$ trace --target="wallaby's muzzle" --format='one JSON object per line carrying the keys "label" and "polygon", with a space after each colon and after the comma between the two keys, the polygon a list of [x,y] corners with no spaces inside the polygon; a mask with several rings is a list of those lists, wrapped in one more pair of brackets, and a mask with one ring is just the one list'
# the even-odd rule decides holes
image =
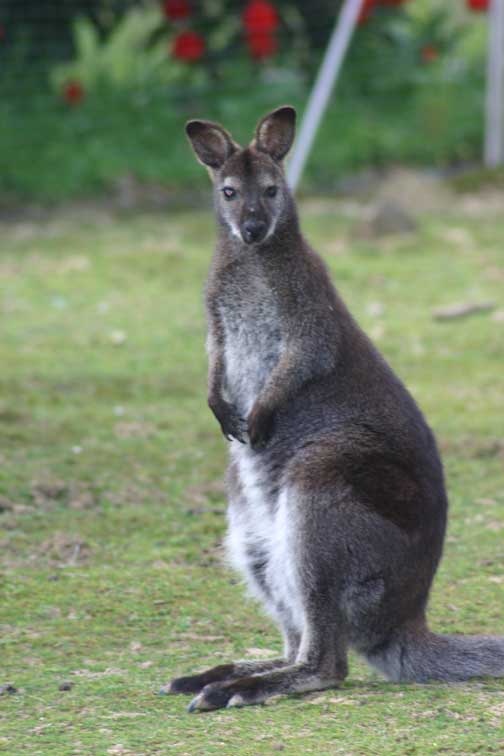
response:
{"label": "wallaby's muzzle", "polygon": [[242,224],[240,229],[243,240],[248,244],[256,242],[262,241],[266,235],[267,229],[267,225],[264,221],[257,219],[249,219]]}

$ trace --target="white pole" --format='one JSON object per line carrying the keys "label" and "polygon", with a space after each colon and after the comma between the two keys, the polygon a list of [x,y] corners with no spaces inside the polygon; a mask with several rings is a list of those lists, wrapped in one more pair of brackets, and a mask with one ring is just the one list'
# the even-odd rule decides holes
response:
{"label": "white pole", "polygon": [[486,166],[493,168],[504,164],[504,0],[491,0],[489,15],[489,34],[487,76],[486,115],[485,162]]}
{"label": "white pole", "polygon": [[[333,88],[344,60],[347,49],[356,27],[363,4],[363,0],[344,0],[340,15],[333,32],[305,111],[303,119],[292,157],[287,170],[288,182],[293,191],[296,189],[312,144]],[[501,4],[504,0],[496,0]]]}

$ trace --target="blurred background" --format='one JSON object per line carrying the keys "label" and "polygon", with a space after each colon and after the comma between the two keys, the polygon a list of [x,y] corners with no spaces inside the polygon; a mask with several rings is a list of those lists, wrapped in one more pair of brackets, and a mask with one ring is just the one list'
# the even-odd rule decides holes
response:
{"label": "blurred background", "polygon": [[[139,201],[164,206],[168,201],[192,202],[207,179],[186,148],[182,125],[189,116],[221,120],[240,139],[249,140],[254,122],[263,111],[288,101],[303,110],[341,5],[341,0],[149,0],[0,0],[0,203],[15,201],[49,203],[106,196],[126,205]],[[356,32],[304,174],[302,189],[319,193],[345,190],[363,170],[379,170],[390,164],[408,164],[452,174],[480,163],[483,145],[488,0],[364,0]]]}

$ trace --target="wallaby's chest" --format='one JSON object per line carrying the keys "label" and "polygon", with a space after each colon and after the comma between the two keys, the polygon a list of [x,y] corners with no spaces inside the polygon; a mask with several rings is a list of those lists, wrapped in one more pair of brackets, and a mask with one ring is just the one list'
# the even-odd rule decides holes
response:
{"label": "wallaby's chest", "polygon": [[227,289],[220,303],[220,314],[224,330],[225,390],[231,402],[246,416],[250,411],[265,382],[278,360],[282,347],[282,333],[275,291],[264,281],[257,277],[248,287],[231,287]]}

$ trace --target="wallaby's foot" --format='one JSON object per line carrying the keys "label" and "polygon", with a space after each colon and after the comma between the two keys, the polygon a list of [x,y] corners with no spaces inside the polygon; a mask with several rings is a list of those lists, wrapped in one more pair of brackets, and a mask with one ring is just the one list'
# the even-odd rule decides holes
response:
{"label": "wallaby's foot", "polygon": [[268,660],[246,661],[220,665],[195,675],[176,678],[167,685],[161,688],[161,693],[166,694],[196,694],[203,690],[206,686],[216,683],[221,683],[246,676],[270,671],[289,664],[286,659],[270,659]]}
{"label": "wallaby's foot", "polygon": [[310,667],[298,664],[273,671],[229,681],[212,683],[205,686],[203,690],[193,699],[188,708],[189,712],[214,710],[221,708],[239,707],[249,705],[262,703],[272,696],[280,694],[300,693],[337,687],[342,678],[322,678]]}
{"label": "wallaby's foot", "polygon": [[227,664],[218,666],[202,673],[190,676],[185,676],[173,679],[168,686],[164,686],[161,690],[163,693],[176,694],[195,694],[201,691],[207,685],[214,682],[223,681],[229,678],[232,673],[234,668],[234,664]]}

